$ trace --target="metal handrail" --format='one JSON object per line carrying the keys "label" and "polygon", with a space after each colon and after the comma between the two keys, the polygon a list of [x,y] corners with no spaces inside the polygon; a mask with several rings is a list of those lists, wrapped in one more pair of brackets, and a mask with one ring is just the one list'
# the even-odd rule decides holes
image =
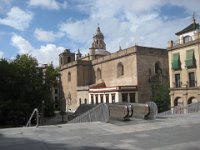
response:
{"label": "metal handrail", "polygon": [[34,115],[35,113],[36,115],[36,127],[38,127],[39,123],[39,112],[37,108],[35,108],[32,113],[26,125],[26,127],[27,127],[31,126],[31,122],[32,118]]}
{"label": "metal handrail", "polygon": [[186,106],[175,106],[169,110],[158,114],[158,116],[163,116],[170,115],[181,114],[190,113],[199,112],[200,110],[200,102],[196,102],[198,103],[193,103],[189,104]]}

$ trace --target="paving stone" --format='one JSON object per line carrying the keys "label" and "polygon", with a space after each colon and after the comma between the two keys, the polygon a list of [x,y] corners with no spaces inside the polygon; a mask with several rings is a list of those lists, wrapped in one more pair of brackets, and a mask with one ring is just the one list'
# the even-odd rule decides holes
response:
{"label": "paving stone", "polygon": [[134,119],[129,122],[118,122],[116,121],[108,123],[95,122],[93,123],[67,124],[47,126],[42,126],[38,128],[33,127],[27,128],[20,128],[0,129],[0,150],[54,150],[100,150],[147,150],[169,150],[173,149],[196,150],[200,149],[200,113],[196,113],[192,114],[171,116],[163,118],[159,118],[153,121],[148,121],[144,120]]}

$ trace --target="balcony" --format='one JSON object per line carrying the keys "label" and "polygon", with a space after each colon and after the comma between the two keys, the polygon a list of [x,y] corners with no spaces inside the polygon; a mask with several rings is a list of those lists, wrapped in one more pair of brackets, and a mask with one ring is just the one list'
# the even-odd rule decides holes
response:
{"label": "balcony", "polygon": [[192,44],[194,44],[200,42],[200,31],[196,32],[193,36],[189,36],[183,37],[181,39],[173,41],[171,40],[172,41],[168,41],[168,48],[166,49],[170,50],[182,47],[188,46]]}
{"label": "balcony", "polygon": [[170,90],[192,90],[199,89],[200,87],[197,86],[197,81],[193,80],[188,82],[187,80],[186,84],[182,84],[182,82],[176,82],[178,83],[174,82],[173,83],[172,87],[170,87]]}

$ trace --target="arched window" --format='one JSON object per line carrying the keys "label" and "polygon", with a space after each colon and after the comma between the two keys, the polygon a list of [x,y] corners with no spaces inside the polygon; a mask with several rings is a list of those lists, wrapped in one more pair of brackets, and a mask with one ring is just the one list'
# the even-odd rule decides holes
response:
{"label": "arched window", "polygon": [[60,57],[60,65],[62,65],[62,64],[63,60],[62,62],[62,57]]}
{"label": "arched window", "polygon": [[185,44],[186,43],[192,41],[192,37],[188,35],[184,37]]}
{"label": "arched window", "polygon": [[160,67],[160,62],[159,61],[155,63],[155,67],[154,67],[156,75],[157,74],[161,74],[162,72],[161,65]]}
{"label": "arched window", "polygon": [[102,78],[101,75],[101,71],[98,67],[97,71],[97,75],[96,76],[97,80],[101,79]]}
{"label": "arched window", "polygon": [[71,81],[71,74],[72,73],[68,72],[68,81]]}
{"label": "arched window", "polygon": [[72,62],[71,61],[71,57],[68,57],[68,63]]}
{"label": "arched window", "polygon": [[122,62],[118,63],[117,68],[117,76],[119,77],[124,75],[124,67],[122,63],[120,63]]}

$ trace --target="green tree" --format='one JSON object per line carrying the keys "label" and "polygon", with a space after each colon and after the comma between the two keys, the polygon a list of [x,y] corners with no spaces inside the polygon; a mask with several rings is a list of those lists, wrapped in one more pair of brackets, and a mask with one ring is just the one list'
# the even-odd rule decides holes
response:
{"label": "green tree", "polygon": [[55,92],[53,91],[52,91],[55,84],[57,84],[57,77],[58,79],[60,75],[59,70],[58,68],[55,69],[52,64],[48,66],[47,67],[45,70],[45,87],[44,91],[45,91],[44,97],[45,95],[44,101],[45,99],[44,104],[44,112],[45,116],[50,116],[54,115],[54,103],[53,99],[52,94],[48,94],[51,93]]}
{"label": "green tree", "polygon": [[[49,116],[49,115],[53,115],[54,109],[53,104],[52,93],[51,89],[59,72],[55,69],[54,69],[52,65],[46,68],[46,71],[40,67],[38,67],[38,62],[34,57],[27,55],[18,55],[14,61],[10,62],[6,60],[0,60],[0,115],[0,119],[1,125],[7,125],[16,126],[25,125],[32,112],[34,108],[38,108],[41,112],[42,106],[42,102],[45,101],[45,114]],[[45,72],[45,80],[44,77],[44,70]]]}
{"label": "green tree", "polygon": [[170,101],[169,92],[169,88],[168,84],[159,84],[155,85],[152,85],[152,94],[153,92],[152,97],[153,101],[157,104],[158,108],[158,111],[161,112],[165,111],[169,109]]}

